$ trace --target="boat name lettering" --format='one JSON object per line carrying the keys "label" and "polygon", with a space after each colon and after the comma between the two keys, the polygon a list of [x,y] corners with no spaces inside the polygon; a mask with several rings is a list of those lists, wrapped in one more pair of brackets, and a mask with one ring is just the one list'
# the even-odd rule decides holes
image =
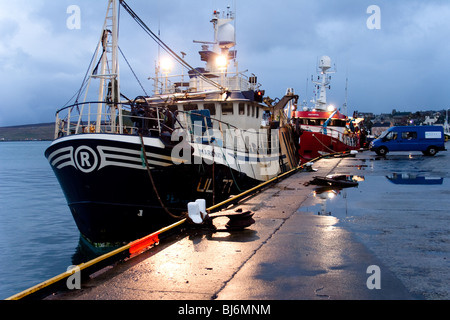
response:
{"label": "boat name lettering", "polygon": [[201,150],[200,150],[202,154],[209,156],[214,156],[214,150],[211,150],[203,149]]}
{"label": "boat name lettering", "polygon": [[[214,192],[213,185],[213,179],[211,178],[205,178],[207,179],[200,178],[197,188],[197,192],[213,193]],[[223,187],[222,188],[221,192],[224,193],[230,193],[234,182],[232,179],[223,179],[222,182]]]}

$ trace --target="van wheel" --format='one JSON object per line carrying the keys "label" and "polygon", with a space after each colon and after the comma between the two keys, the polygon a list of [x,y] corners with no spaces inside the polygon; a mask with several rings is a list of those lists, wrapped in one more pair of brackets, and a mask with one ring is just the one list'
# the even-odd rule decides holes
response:
{"label": "van wheel", "polygon": [[388,149],[387,148],[383,146],[384,147],[379,147],[376,151],[377,155],[381,156],[385,156],[388,152]]}
{"label": "van wheel", "polygon": [[426,152],[426,155],[431,156],[435,156],[437,153],[438,152],[436,148],[432,146],[428,148]]}

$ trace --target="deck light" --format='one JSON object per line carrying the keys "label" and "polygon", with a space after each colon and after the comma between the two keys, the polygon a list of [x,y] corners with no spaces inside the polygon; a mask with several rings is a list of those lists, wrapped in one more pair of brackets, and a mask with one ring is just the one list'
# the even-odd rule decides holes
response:
{"label": "deck light", "polygon": [[171,71],[173,64],[171,59],[166,57],[167,58],[162,58],[160,62],[161,68],[162,69],[164,73],[169,73]]}
{"label": "deck light", "polygon": [[220,69],[226,69],[228,64],[228,60],[226,56],[222,55],[218,55],[216,59],[216,66]]}

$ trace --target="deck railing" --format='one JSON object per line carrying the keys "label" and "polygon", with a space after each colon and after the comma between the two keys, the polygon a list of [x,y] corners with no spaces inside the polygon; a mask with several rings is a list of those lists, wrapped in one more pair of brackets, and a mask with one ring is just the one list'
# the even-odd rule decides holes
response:
{"label": "deck railing", "polygon": [[[349,132],[347,129],[343,128],[346,131],[342,131],[329,127],[324,128],[321,126],[306,126],[308,131],[318,132],[333,138],[342,142],[349,146],[354,147],[358,147],[360,138],[358,134],[354,132]],[[301,127],[306,127],[302,125],[301,125]]]}
{"label": "deck railing", "polygon": [[[238,151],[271,154],[278,151],[278,141],[274,141],[276,136],[266,129],[262,130],[243,130],[223,121],[210,117],[209,110],[178,111],[172,112],[163,105],[151,105],[143,103],[117,103],[112,107],[111,103],[95,101],[75,104],[56,111],[55,139],[76,134],[104,133],[136,135],[141,134],[145,136],[160,137],[168,142],[172,140],[177,143],[178,139],[171,136],[173,132],[182,130],[188,137],[188,141],[230,148]],[[269,137],[270,133],[274,137]]]}

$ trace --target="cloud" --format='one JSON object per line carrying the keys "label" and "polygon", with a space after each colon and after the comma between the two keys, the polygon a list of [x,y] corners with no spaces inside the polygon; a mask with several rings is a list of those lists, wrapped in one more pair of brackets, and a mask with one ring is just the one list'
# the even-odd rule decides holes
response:
{"label": "cloud", "polygon": [[52,116],[59,105],[64,103],[73,93],[80,84],[89,58],[98,38],[85,34],[71,32],[65,27],[66,7],[60,6],[59,16],[63,19],[53,19],[39,13],[48,6],[48,1],[20,1],[0,2],[0,29],[2,36],[0,43],[0,93],[2,100],[0,107],[0,125],[10,125],[53,121]]}

